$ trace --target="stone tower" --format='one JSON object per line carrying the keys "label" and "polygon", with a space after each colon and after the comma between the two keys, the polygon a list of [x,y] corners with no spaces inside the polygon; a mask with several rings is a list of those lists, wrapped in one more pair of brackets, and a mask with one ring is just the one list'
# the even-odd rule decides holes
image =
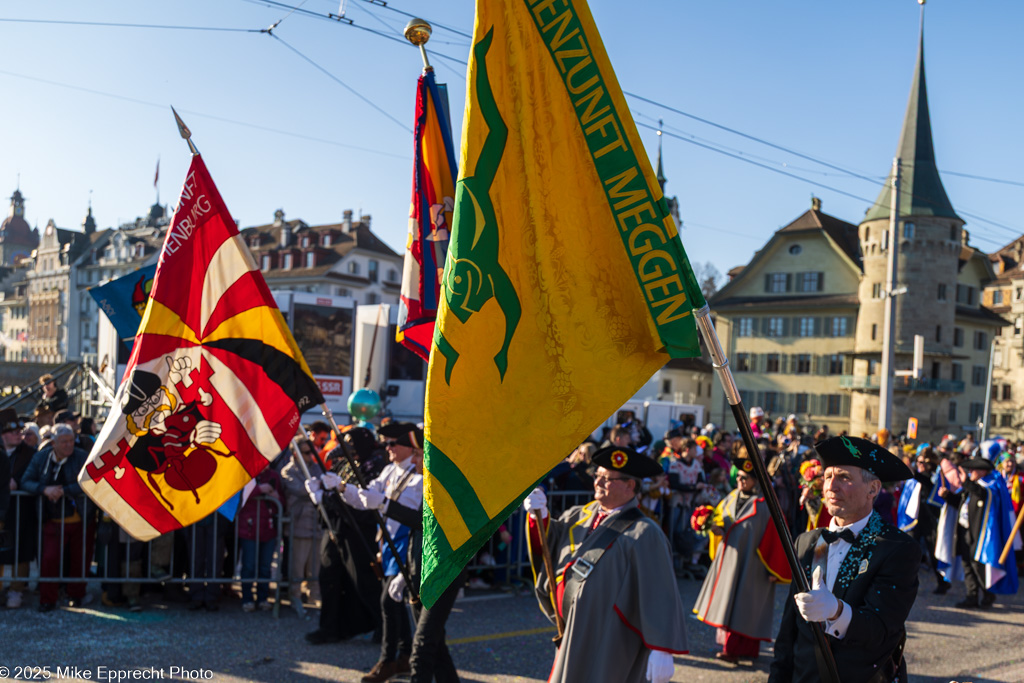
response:
{"label": "stone tower", "polygon": [[11,197],[11,203],[8,216],[0,225],[0,266],[10,266],[22,259],[29,257],[31,251],[37,247],[39,242],[38,232],[31,228],[24,217],[25,209],[25,201],[20,189],[16,189]]}
{"label": "stone tower", "polygon": [[[905,286],[906,292],[896,296],[895,335],[895,369],[908,370],[912,367],[914,335],[923,335],[925,353],[922,379],[896,378],[891,430],[896,434],[906,429],[908,417],[917,417],[925,434],[945,427],[945,407],[958,386],[952,380],[951,362],[956,311],[958,263],[965,238],[964,221],[956,214],[943,186],[935,161],[926,90],[922,23],[916,66],[897,153],[901,169],[901,190],[898,215],[897,290]],[[860,310],[856,328],[851,407],[851,433],[858,435],[878,431],[879,393],[886,297],[892,173],[857,230],[863,258],[863,276],[859,288]]]}

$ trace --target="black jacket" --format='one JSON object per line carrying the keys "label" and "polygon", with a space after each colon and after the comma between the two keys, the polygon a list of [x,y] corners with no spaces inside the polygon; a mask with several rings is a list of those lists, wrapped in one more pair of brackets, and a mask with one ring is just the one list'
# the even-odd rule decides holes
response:
{"label": "black jacket", "polygon": [[959,516],[959,510],[966,496],[968,507],[968,528],[964,529],[957,524],[958,533],[962,533],[964,538],[973,556],[975,546],[983,531],[988,500],[990,493],[987,488],[967,478],[963,482],[963,487],[960,493],[948,493],[944,500],[950,505],[952,510]]}
{"label": "black jacket", "polygon": [[[868,683],[876,674],[887,683],[893,680],[895,671],[890,663],[892,654],[905,636],[905,622],[916,597],[921,550],[918,543],[892,525],[885,524],[873,513],[874,518],[861,533],[842,564],[832,592],[854,610],[844,639],[828,637],[843,683]],[[816,683],[822,679],[817,667],[812,626],[798,614],[794,599],[797,584],[793,581],[785,605],[779,634],[775,643],[775,658],[771,665],[769,683]],[[797,556],[810,582],[813,550],[822,530],[816,529],[800,535],[795,544]]]}

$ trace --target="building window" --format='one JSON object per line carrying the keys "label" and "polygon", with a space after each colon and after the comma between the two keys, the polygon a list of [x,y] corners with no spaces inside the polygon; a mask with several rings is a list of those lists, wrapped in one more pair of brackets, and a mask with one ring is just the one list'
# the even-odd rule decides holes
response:
{"label": "building window", "polygon": [[816,336],[816,317],[800,317],[798,320],[798,336],[803,337],[811,337]]}
{"label": "building window", "polygon": [[396,269],[388,269],[387,280],[389,282],[398,282],[398,274]]}
{"label": "building window", "polygon": [[952,371],[952,380],[958,382],[963,382],[963,369],[961,363],[951,363]]}
{"label": "building window", "polygon": [[942,329],[941,325],[937,325],[936,328],[935,340],[937,343],[941,343],[941,335]]}
{"label": "building window", "polygon": [[999,423],[1000,427],[1012,427],[1012,414],[1001,414]]}
{"label": "building window", "polygon": [[261,258],[261,270],[265,271],[269,271],[271,267],[271,258],[269,254],[264,254]]}
{"label": "building window", "polygon": [[975,331],[974,348],[977,350],[986,350],[988,346],[987,334],[980,331]]}
{"label": "building window", "polygon": [[809,403],[808,398],[808,394],[804,393],[799,393],[794,395],[794,412],[799,413],[807,413]]}
{"label": "building window", "polygon": [[969,423],[975,423],[981,421],[984,413],[984,403],[980,402],[972,402],[970,405],[970,412]]}
{"label": "building window", "polygon": [[984,386],[986,382],[987,371],[984,366],[974,365],[976,366],[972,366],[972,385],[977,386]]}
{"label": "building window", "polygon": [[305,259],[305,268],[311,268],[315,267],[316,263],[316,256],[315,252],[306,252]]}
{"label": "building window", "polygon": [[378,304],[378,297],[377,293],[373,292],[368,292],[365,296],[365,304]]}
{"label": "building window", "polygon": [[766,354],[765,372],[772,373],[776,373],[780,372],[780,356],[776,353]]}
{"label": "building window", "polygon": [[976,301],[976,289],[970,286],[959,284],[957,286],[957,303],[959,303],[971,306],[975,305]]}
{"label": "building window", "polygon": [[903,226],[903,238],[906,240],[910,240],[914,238],[915,228],[915,224],[912,222],[905,222]]}
{"label": "building window", "polygon": [[1002,400],[1011,400],[1012,396],[1012,387],[1008,384],[1004,384],[1002,387]]}
{"label": "building window", "polygon": [[662,379],[662,385],[661,394],[668,395],[672,393],[672,383],[670,379]]}
{"label": "building window", "polygon": [[844,317],[833,317],[831,320],[830,332],[832,337],[844,337],[848,335],[849,324],[848,323],[848,318]]}
{"label": "building window", "polygon": [[872,299],[878,300],[883,298],[883,286],[881,282],[877,282],[872,284]]}
{"label": "building window", "polygon": [[828,356],[828,375],[839,375],[843,374],[844,356],[843,354],[832,354]]}
{"label": "building window", "polygon": [[948,412],[948,420],[951,424],[957,421],[957,404],[955,400],[951,400],[949,403]]}
{"label": "building window", "polygon": [[742,337],[749,337],[754,336],[754,318],[747,317],[745,318],[739,318],[737,322],[737,336]]}
{"label": "building window", "polygon": [[1015,292],[1015,301],[1021,301],[1024,297],[1024,287],[1016,287]]}
{"label": "building window", "polygon": [[[795,374],[810,374],[811,368],[811,354],[797,354],[794,370]],[[797,412],[806,412],[805,410]]]}
{"label": "building window", "polygon": [[945,283],[938,283],[937,299],[940,301],[945,301],[947,297],[947,287]]}
{"label": "building window", "polygon": [[876,340],[877,336],[877,324],[872,324],[871,329],[871,340]]}
{"label": "building window", "polygon": [[379,265],[378,261],[374,260],[370,260],[368,264],[368,277],[371,283],[375,283],[378,282],[378,277]]}
{"label": "building window", "polygon": [[992,292],[992,305],[995,306],[1001,305],[1003,302],[1003,294],[1002,290],[997,289]]}
{"label": "building window", "polygon": [[348,273],[354,275],[359,275],[359,263],[356,261],[350,261],[348,265]]}
{"label": "building window", "polygon": [[767,319],[766,336],[771,337],[781,337],[785,335],[785,318],[781,317],[771,317]]}
{"label": "building window", "polygon": [[321,238],[321,245],[327,247],[331,246],[332,242],[332,237],[330,233],[326,233]]}
{"label": "building window", "polygon": [[736,372],[750,372],[750,353],[737,353],[735,357],[736,367]]}
{"label": "building window", "polygon": [[351,294],[348,289],[349,288],[341,287],[340,286],[335,288],[335,296],[347,297]]}
{"label": "building window", "polygon": [[964,332],[962,328],[956,327],[954,329],[954,336],[953,343],[955,347],[964,347]]}
{"label": "building window", "polygon": [[310,246],[310,238],[308,234],[303,236],[301,241],[301,245],[304,249]]}
{"label": "building window", "polygon": [[788,252],[792,255],[799,255],[802,251],[802,247],[798,244],[790,245]]}
{"label": "building window", "polygon": [[841,395],[835,394],[826,395],[826,415],[831,416],[836,416],[840,415],[842,411],[841,408],[842,401],[841,400]]}
{"label": "building window", "polygon": [[764,394],[763,408],[766,413],[772,413],[780,411],[779,393],[774,391],[766,391]]}
{"label": "building window", "polygon": [[805,272],[798,274],[797,291],[804,292],[815,292],[822,291],[823,287],[823,272]]}
{"label": "building window", "polygon": [[293,262],[293,255],[290,253],[286,253],[283,255],[282,268],[288,270],[292,268]]}
{"label": "building window", "polygon": [[790,291],[791,288],[792,274],[788,273],[766,273],[765,291],[771,293],[782,293]]}

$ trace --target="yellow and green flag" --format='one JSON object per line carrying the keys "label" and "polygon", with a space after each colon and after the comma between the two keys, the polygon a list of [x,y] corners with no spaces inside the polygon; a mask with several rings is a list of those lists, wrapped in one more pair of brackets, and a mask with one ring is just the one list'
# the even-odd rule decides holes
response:
{"label": "yellow and green flag", "polygon": [[700,355],[692,310],[705,304],[587,6],[583,0],[485,0],[477,4],[452,234],[444,270],[442,296],[429,366],[426,405],[424,578],[420,597],[429,606],[537,482],[671,358]]}

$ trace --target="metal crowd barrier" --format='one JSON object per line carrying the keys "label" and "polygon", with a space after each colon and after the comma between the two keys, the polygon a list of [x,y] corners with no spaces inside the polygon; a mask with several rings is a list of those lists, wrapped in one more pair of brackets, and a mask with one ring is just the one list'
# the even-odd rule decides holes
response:
{"label": "metal crowd barrier", "polygon": [[[290,535],[291,519],[286,515],[281,502],[269,496],[255,496],[256,520],[260,518],[263,504],[272,507],[277,532],[270,577],[241,576],[242,541],[239,537],[237,524],[215,512],[209,525],[212,548],[196,548],[202,522],[146,542],[137,541],[126,534],[86,497],[74,497],[75,512],[81,521],[43,520],[45,496],[15,490],[11,492],[7,543],[3,550],[9,551],[16,562],[0,579],[6,587],[15,582],[110,584],[151,584],[156,583],[196,586],[203,584],[242,584],[242,591],[248,591],[250,584],[268,584],[274,596],[273,612],[278,617],[281,593],[289,588],[289,569],[284,548]],[[222,571],[225,559],[232,559],[229,575],[197,576],[197,550],[209,550],[215,555],[214,568]],[[59,544],[58,572],[51,576],[43,576],[43,545],[46,538]],[[40,570],[30,576],[20,573],[18,565],[37,562]],[[35,541],[34,546],[26,563],[17,563],[25,543]],[[255,571],[258,575],[260,532],[257,524]],[[72,558],[69,551],[74,545],[81,549],[79,555]],[[80,538],[69,538],[70,534],[80,534]],[[24,523],[32,524],[34,528],[26,529]],[[182,545],[187,557],[181,558]],[[277,563],[276,577],[273,564],[275,558]],[[317,581],[317,577],[310,577],[309,583]]]}
{"label": "metal crowd barrier", "polygon": [[[13,581],[26,581],[120,585],[161,583],[184,586],[244,584],[243,591],[251,584],[268,584],[272,591],[274,616],[278,616],[281,596],[291,586],[285,547],[290,536],[291,522],[279,500],[267,496],[257,496],[257,506],[272,505],[278,531],[274,553],[278,569],[268,577],[241,577],[241,542],[236,524],[215,513],[208,536],[215,545],[217,576],[197,576],[197,537],[201,535],[193,525],[145,543],[133,539],[104,517],[102,512],[87,498],[76,498],[83,523],[60,521],[51,523],[51,534],[55,531],[60,547],[59,571],[56,576],[14,576],[16,567],[9,567],[13,576],[0,578],[7,586]],[[500,590],[510,592],[531,592],[534,579],[527,549],[526,516],[521,507],[513,512],[497,534],[488,540],[467,567],[471,588]],[[20,556],[21,546],[26,540],[21,518],[31,508],[35,514],[34,528],[30,530],[36,545],[31,559],[39,563],[47,522],[43,521],[44,497],[20,491],[11,491],[14,523],[10,529],[10,548],[15,558]],[[550,514],[556,518],[569,508],[591,502],[593,491],[552,491],[547,492]],[[79,557],[68,556],[68,533],[81,533]],[[227,557],[231,562],[229,575],[222,571]],[[257,530],[256,568],[258,573],[259,528]],[[314,575],[306,580],[312,584],[318,580]],[[674,561],[679,556],[673,547]]]}

